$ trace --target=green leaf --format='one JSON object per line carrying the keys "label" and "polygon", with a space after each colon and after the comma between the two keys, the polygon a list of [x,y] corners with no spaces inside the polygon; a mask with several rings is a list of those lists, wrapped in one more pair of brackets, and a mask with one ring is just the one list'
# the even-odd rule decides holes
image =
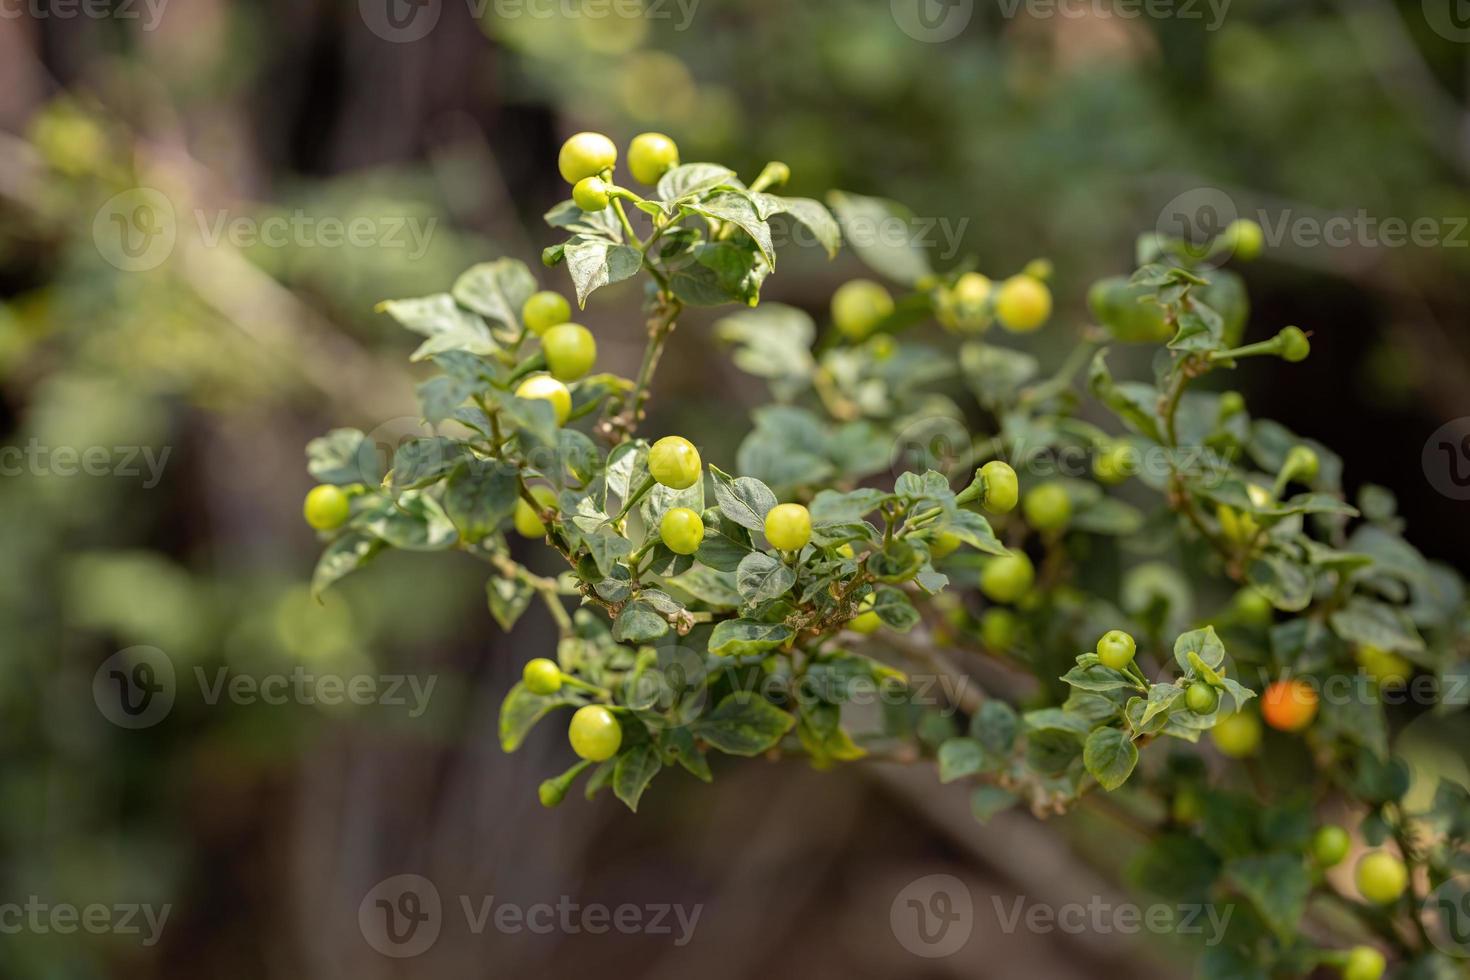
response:
{"label": "green leaf", "polygon": [[711,653],[721,656],[744,656],[762,653],[780,646],[792,638],[794,632],[783,624],[764,623],[751,620],[736,619],[722,621],[716,625],[709,639],[708,649]]}
{"label": "green leaf", "polygon": [[333,429],[324,436],[312,439],[307,445],[308,473],[320,483],[339,485],[362,483],[377,484],[382,475],[378,470],[376,448],[366,443],[366,438],[360,430],[349,428]]}
{"label": "green leaf", "polygon": [[706,522],[703,540],[696,555],[699,562],[714,569],[725,572],[735,572],[744,558],[752,552],[749,533],[734,522],[722,517],[718,522]]}
{"label": "green leaf", "polygon": [[1081,737],[1086,736],[1091,727],[1084,718],[1060,708],[1046,708],[1027,712],[1023,717],[1028,730],[1032,732],[1059,732]]}
{"label": "green leaf", "polygon": [[616,762],[612,782],[614,794],[635,813],[642,795],[663,766],[658,749],[650,743],[642,743],[622,752]]}
{"label": "green leaf", "polygon": [[804,198],[786,198],[768,194],[755,194],[755,199],[759,215],[763,220],[776,213],[785,213],[808,229],[827,252],[829,258],[835,258],[842,244],[841,230],[837,222],[825,206],[815,200]]}
{"label": "green leaf", "polygon": [[521,332],[520,312],[525,303],[537,289],[536,279],[524,263],[515,259],[502,259],[475,265],[461,275],[456,281],[451,291],[454,298],[460,305],[502,325],[509,337]]}
{"label": "green leaf", "polygon": [[1005,759],[1012,753],[1019,728],[1019,720],[1014,710],[1006,702],[995,700],[986,700],[972,717],[970,727],[971,735],[979,741],[990,758]]}
{"label": "green leaf", "polygon": [[391,300],[379,303],[376,310],[387,313],[405,327],[427,338],[411,356],[412,361],[422,361],[445,351],[460,350],[481,356],[493,354],[499,349],[486,323],[477,315],[459,307],[448,293],[403,300]]}
{"label": "green leaf", "polygon": [[410,439],[399,446],[393,458],[392,485],[395,490],[401,490],[421,487],[437,481],[453,469],[460,460],[463,450],[458,441],[444,437],[436,436]]}
{"label": "green leaf", "polygon": [[726,696],[709,715],[695,722],[691,727],[694,733],[717,749],[728,754],[742,756],[756,756],[773,747],[795,724],[795,718],[751,692],[739,691]]}
{"label": "green leaf", "polygon": [[731,359],[738,368],[755,376],[769,379],[790,395],[807,387],[816,364],[810,351],[816,335],[816,327],[810,316],[800,309],[775,303],[766,303],[755,309],[741,311],[716,321],[714,326],[717,337],[723,342],[735,346]]}
{"label": "green leaf", "polygon": [[1224,877],[1248,899],[1259,913],[1262,920],[1284,941],[1290,941],[1295,935],[1311,890],[1311,880],[1303,859],[1298,854],[1277,853],[1244,857],[1227,862],[1224,871]]}
{"label": "green leaf", "polygon": [[1120,730],[1108,727],[1096,729],[1085,742],[1083,757],[1086,769],[1106,791],[1111,791],[1122,785],[1130,776],[1138,761],[1138,750],[1129,737]]}
{"label": "green leaf", "polygon": [[1012,402],[1025,384],[1039,373],[1039,361],[1030,354],[971,340],[960,347],[960,364],[965,379],[971,391],[982,404],[992,407]]}
{"label": "green leaf", "polygon": [[1213,669],[1218,670],[1224,662],[1226,651],[1223,643],[1211,625],[1203,628],[1186,632],[1177,637],[1174,646],[1175,660],[1186,675],[1192,675],[1195,670],[1189,659],[1189,653],[1196,653],[1203,662]]}
{"label": "green leaf", "polygon": [[980,772],[985,768],[986,761],[983,747],[977,740],[970,738],[954,738],[943,742],[938,751],[939,777],[941,783],[949,783]]}
{"label": "green leaf", "polygon": [[579,306],[585,308],[586,299],[596,289],[628,279],[637,274],[642,265],[642,253],[630,246],[610,242],[602,239],[574,236],[566,244],[564,253],[576,292]]}
{"label": "green leaf", "polygon": [[630,555],[633,549],[632,543],[620,535],[610,526],[603,526],[585,536],[585,543],[599,571],[605,576],[613,575],[614,566]]}
{"label": "green leaf", "polygon": [[[844,237],[865,264],[880,274],[894,281],[911,286],[934,273],[928,257],[914,242],[916,227],[914,215],[909,209],[892,201],[833,190],[826,197],[836,216]],[[898,237],[891,233],[895,227],[903,229],[906,233]]]}
{"label": "green leaf", "polygon": [[1275,552],[1268,552],[1253,559],[1247,569],[1247,579],[1250,584],[1268,598],[1275,607],[1281,610],[1295,612],[1305,609],[1311,602],[1314,592],[1314,582],[1310,570],[1285,555]]}
{"label": "green leaf", "polygon": [[324,591],[337,581],[363,566],[375,556],[382,546],[379,540],[371,536],[357,531],[349,530],[332,542],[324,551],[318,561],[313,574],[311,589],[313,597],[319,600]]}
{"label": "green leaf", "polygon": [[1014,806],[1020,800],[1015,793],[995,785],[981,785],[971,795],[971,813],[979,823],[984,824],[996,815]]}
{"label": "green leaf", "polygon": [[752,605],[786,594],[796,582],[796,573],[785,563],[765,553],[751,552],[741,561],[736,572],[737,589],[746,602]]}
{"label": "green leaf", "polygon": [[1404,611],[1380,602],[1360,596],[1352,598],[1343,608],[1330,615],[1329,621],[1334,631],[1345,641],[1362,645],[1369,645],[1396,652],[1413,653],[1422,652],[1425,648],[1424,642],[1413,623]]}
{"label": "green leaf", "polygon": [[906,594],[899,589],[881,586],[875,590],[872,611],[889,627],[899,632],[908,632],[921,621],[921,616]]}
{"label": "green leaf", "polygon": [[1105,692],[1115,690],[1137,688],[1138,684],[1131,678],[1119,671],[1097,664],[1084,666],[1076,666],[1062,676],[1061,680],[1077,689],[1094,692]]}
{"label": "green leaf", "polygon": [[446,482],[443,502],[445,510],[465,541],[477,542],[493,532],[502,521],[512,516],[519,498],[518,469],[511,463],[495,460],[483,460],[471,457],[460,463]]}
{"label": "green leaf", "polygon": [[509,632],[526,609],[534,594],[534,590],[520,578],[509,578],[493,577],[486,582],[488,603],[490,611],[502,630]]}
{"label": "green leaf", "polygon": [[778,503],[774,494],[762,481],[747,477],[733,478],[711,464],[709,469],[714,481],[714,489],[718,505],[723,515],[743,527],[756,531],[763,531],[766,514]]}
{"label": "green leaf", "polygon": [[1160,715],[1169,713],[1185,694],[1185,689],[1172,683],[1161,683],[1150,686],[1145,708],[1139,722],[1139,727],[1144,728]]}
{"label": "green leaf", "polygon": [[545,696],[531,693],[522,682],[517,682],[508,693],[502,704],[499,717],[499,736],[502,749],[506,753],[514,752],[522,743],[527,735],[540,719],[557,708],[574,703],[561,693]]}
{"label": "green leaf", "polygon": [[362,524],[363,529],[377,536],[395,548],[417,551],[443,550],[453,545],[458,539],[457,531],[439,504],[432,498],[419,491],[407,491],[395,503],[389,502],[377,513]]}
{"label": "green leaf", "polygon": [[636,644],[650,642],[665,635],[670,629],[667,620],[647,604],[641,601],[634,601],[625,606],[620,612],[613,625],[612,638],[619,642]]}
{"label": "green leaf", "polygon": [[713,219],[726,222],[739,228],[755,243],[767,264],[775,268],[774,247],[769,226],[759,215],[753,202],[745,194],[733,192],[721,192],[697,202],[687,202],[682,205],[686,210]]}
{"label": "green leaf", "polygon": [[556,205],[543,216],[548,225],[566,230],[572,234],[590,238],[604,238],[614,243],[624,242],[623,231],[615,209],[610,206],[598,212],[586,212],[572,200],[565,200]]}
{"label": "green leaf", "polygon": [[1102,349],[1094,356],[1089,375],[1089,386],[1094,396],[1131,428],[1156,442],[1163,441],[1155,411],[1158,399],[1158,391],[1152,386],[1139,383],[1116,383],[1106,365],[1107,349]]}
{"label": "green leaf", "polygon": [[721,165],[709,163],[689,163],[671,169],[660,179],[656,189],[660,199],[669,204],[704,193],[735,179],[735,172]]}

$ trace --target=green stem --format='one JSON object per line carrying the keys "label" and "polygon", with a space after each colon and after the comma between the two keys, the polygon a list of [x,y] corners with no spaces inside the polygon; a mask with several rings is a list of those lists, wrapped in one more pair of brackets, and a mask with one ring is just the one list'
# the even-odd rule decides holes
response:
{"label": "green stem", "polygon": [[634,247],[642,251],[644,247],[643,243],[634,230],[619,199],[615,197],[613,201],[613,206],[625,234]]}

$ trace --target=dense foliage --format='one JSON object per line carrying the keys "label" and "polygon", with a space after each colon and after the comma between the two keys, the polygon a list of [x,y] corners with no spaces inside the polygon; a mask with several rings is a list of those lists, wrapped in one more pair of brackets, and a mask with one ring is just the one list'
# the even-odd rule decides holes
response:
{"label": "dense foliage", "polygon": [[[511,752],[542,718],[568,709],[575,766],[541,784],[541,801],[555,806],[583,774],[588,798],[607,787],[632,809],[665,767],[713,779],[710,755],[803,755],[819,768],[857,759],[936,760],[940,780],[971,782],[977,819],[1022,801],[1041,816],[1128,786],[1161,805],[1138,818],[1153,841],[1135,868],[1141,887],[1185,901],[1237,896],[1248,909],[1205,959],[1208,976],[1301,975],[1324,963],[1369,980],[1386,967],[1376,948],[1334,946],[1301,925],[1314,895],[1333,898],[1412,975],[1453,975],[1418,916],[1427,890],[1469,870],[1470,796],[1448,780],[1423,808],[1407,804],[1408,772],[1390,753],[1385,702],[1454,711],[1468,633],[1463,582],[1409,546],[1388,492],[1365,486],[1349,504],[1337,455],[1250,412],[1240,394],[1208,389],[1208,378],[1259,357],[1307,358],[1309,335],[1289,325],[1264,342],[1242,343],[1249,311],[1241,279],[1220,265],[1260,251],[1260,228],[1242,220],[1205,244],[1145,235],[1134,275],[1098,282],[1075,351],[1053,372],[992,337],[1041,329],[1052,313],[1044,260],[996,283],[964,265],[938,273],[908,235],[912,216],[893,202],[833,192],[827,203],[775,194],[790,172],[774,162],[748,183],[718,163],[679,164],[672,140],[645,133],[628,155],[647,196],[615,184],[616,146],[598,134],[578,134],[563,149],[559,166],[574,195],[545,215],[567,238],[543,254],[547,267],[566,266],[580,306],[600,287],[638,277],[646,284],[647,350],[634,379],[593,372],[597,341],[521,262],[506,259],[472,267],[444,294],[382,303],[380,309],[425,338],[413,357],[438,371],[419,387],[424,418],[439,434],[405,442],[384,470],[364,433],[342,428],[310,443],[307,519],[329,541],[314,578],[318,593],[386,549],[463,550],[490,564],[490,610],[508,630],[539,596],[561,631],[555,657],[536,657],[501,708],[500,741]],[[738,367],[769,382],[772,395],[733,460],[707,460],[681,434],[641,432],[655,370],[684,309],[728,304],[743,307],[716,324]],[[782,241],[836,251],[844,240],[901,295],[872,280],[849,282],[834,296],[829,330],[798,309],[758,303]],[[1341,894],[1320,872],[1347,857],[1348,837],[1317,815],[1329,800],[1370,850],[1358,863],[1358,897]],[[545,576],[514,559],[507,534],[545,540],[566,568]],[[1150,377],[1114,376],[1108,345],[1151,345]],[[997,666],[996,691],[955,666],[951,650]],[[909,339],[936,321],[957,341],[944,347]],[[1215,749],[1189,752],[1209,732]]]}

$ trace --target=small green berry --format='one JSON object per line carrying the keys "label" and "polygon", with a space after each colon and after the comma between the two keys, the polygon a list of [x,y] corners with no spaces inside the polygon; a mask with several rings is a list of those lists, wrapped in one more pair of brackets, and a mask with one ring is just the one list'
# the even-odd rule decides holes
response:
{"label": "small green berry", "polygon": [[1096,652],[1103,665],[1115,670],[1123,670],[1134,659],[1136,652],[1136,640],[1126,631],[1114,629],[1107,632],[1097,641]]}
{"label": "small green berry", "polygon": [[1196,681],[1191,683],[1186,690],[1185,701],[1190,711],[1197,715],[1209,715],[1216,711],[1220,700],[1219,692],[1211,685],[1202,681]]}
{"label": "small green berry", "polygon": [[567,322],[571,319],[571,308],[567,299],[557,292],[551,291],[541,291],[532,295],[522,307],[521,316],[527,330],[539,337],[552,327]]}
{"label": "small green berry", "polygon": [[523,669],[523,681],[527,690],[534,694],[548,696],[556,693],[562,688],[562,672],[555,662],[546,658],[537,658],[528,662]]}
{"label": "small green berry", "polygon": [[1318,865],[1324,868],[1335,866],[1345,859],[1350,849],[1351,841],[1347,832],[1341,827],[1329,824],[1319,828],[1314,835],[1312,842],[1312,854]]}
{"label": "small green berry", "polygon": [[994,459],[980,468],[979,475],[984,482],[984,491],[981,503],[986,510],[995,514],[1009,513],[1016,506],[1019,496],[1019,484],[1016,472],[1008,463]]}
{"label": "small green berry", "polygon": [[574,202],[585,212],[601,212],[609,206],[611,198],[609,185],[600,176],[590,176],[576,182],[572,194]]}
{"label": "small green berry", "polygon": [[1278,335],[1281,345],[1281,357],[1287,361],[1293,363],[1303,361],[1309,356],[1311,347],[1308,337],[1299,327],[1289,326],[1280,331]]}
{"label": "small green berry", "polygon": [[587,705],[578,709],[571,720],[568,732],[569,740],[574,751],[579,757],[596,762],[606,761],[616,755],[621,745],[622,731],[617,719],[609,709],[600,705]]}
{"label": "small green berry", "polygon": [[684,490],[694,485],[702,477],[702,461],[697,449],[687,439],[677,436],[666,436],[654,443],[648,454],[648,467],[651,475],[657,483],[675,490]]}
{"label": "small green berry", "polygon": [[351,514],[350,498],[342,489],[334,485],[322,484],[311,489],[306,496],[303,506],[303,515],[307,524],[317,530],[327,531],[337,529],[347,522]]}
{"label": "small green berry", "polygon": [[1043,483],[1028,491],[1023,501],[1023,512],[1028,523],[1035,529],[1042,532],[1051,532],[1063,530],[1070,520],[1072,511],[1071,501],[1064,487],[1058,483]]}
{"label": "small green berry", "polygon": [[804,547],[811,538],[811,521],[808,509],[802,505],[789,503],[776,505],[767,514],[764,524],[765,534],[772,547],[782,551],[795,551]]}

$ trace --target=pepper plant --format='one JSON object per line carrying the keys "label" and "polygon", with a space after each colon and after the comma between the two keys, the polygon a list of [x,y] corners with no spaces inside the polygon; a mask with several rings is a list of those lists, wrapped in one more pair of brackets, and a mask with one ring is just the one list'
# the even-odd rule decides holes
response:
{"label": "pepper plant", "polygon": [[[665,769],[713,780],[712,756],[802,756],[818,769],[868,758],[936,765],[940,782],[968,782],[979,821],[1020,802],[1041,817],[1103,800],[1145,837],[1132,869],[1139,888],[1184,900],[1234,902],[1246,910],[1204,959],[1206,976],[1300,976],[1326,964],[1353,980],[1373,980],[1393,961],[1411,976],[1452,975],[1454,968],[1419,916],[1427,891],[1469,871],[1470,795],[1454,781],[1412,804],[1407,766],[1392,754],[1385,693],[1427,680],[1444,693],[1466,672],[1467,618],[1462,580],[1408,545],[1388,491],[1365,486],[1349,504],[1339,456],[1250,412],[1242,396],[1214,383],[1259,357],[1307,358],[1309,334],[1291,325],[1248,344],[1244,282],[1224,265],[1260,251],[1260,228],[1240,221],[1206,243],[1144,235],[1135,273],[1098,282],[1074,350],[1053,372],[1002,337],[1040,330],[1052,316],[1049,263],[1036,260],[998,283],[967,266],[936,272],[922,248],[872,231],[911,217],[893,202],[834,191],[824,202],[779,195],[789,169],[773,162],[749,183],[718,163],[680,163],[673,139],[643,133],[628,151],[639,192],[616,182],[617,145],[598,133],[570,138],[558,162],[573,195],[545,215],[565,238],[542,254],[547,268],[566,268],[579,307],[606,284],[642,279],[648,344],[635,378],[596,372],[596,337],[572,320],[572,304],[512,258],[474,266],[444,294],[382,303],[380,309],[425,338],[413,357],[436,371],[419,387],[424,419],[438,434],[404,442],[383,471],[364,433],[342,428],[310,443],[307,519],[327,543],[314,578],[318,593],[387,549],[466,551],[489,564],[489,608],[506,630],[538,599],[559,630],[557,648],[531,660],[500,710],[500,741],[511,752],[542,719],[563,718],[577,763],[540,784],[541,802],[556,806],[579,781],[588,799],[607,789],[633,810]],[[739,368],[766,380],[772,395],[732,459],[707,459],[685,434],[643,428],[659,359],[686,308],[736,306],[715,328]],[[780,239],[810,240],[834,256],[845,239],[877,275],[839,288],[826,330],[800,309],[759,302]],[[511,533],[545,542],[563,568],[541,575],[513,557]],[[1355,882],[1326,873],[1357,850]],[[1445,714],[1462,705],[1445,696],[1419,708]]]}

